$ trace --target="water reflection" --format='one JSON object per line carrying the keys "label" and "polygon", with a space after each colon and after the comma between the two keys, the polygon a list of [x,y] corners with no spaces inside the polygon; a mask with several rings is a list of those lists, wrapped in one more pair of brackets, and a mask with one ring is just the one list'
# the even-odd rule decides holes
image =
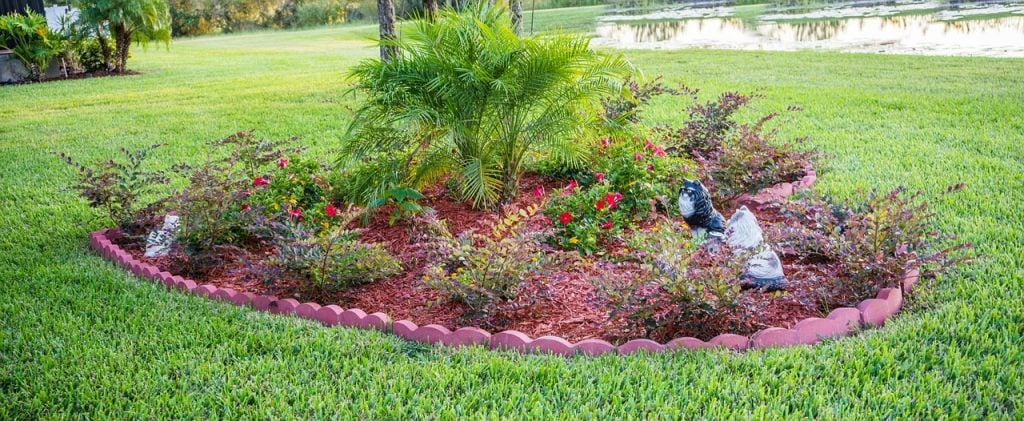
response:
{"label": "water reflection", "polygon": [[1024,14],[962,20],[938,19],[936,13],[836,18],[817,20],[796,19],[784,20],[742,19],[717,16],[717,11],[711,17],[658,21],[621,21],[599,24],[595,44],[624,48],[665,49],[698,47],[713,48],[778,50],[817,49],[868,52],[914,53],[944,55],[974,55],[1024,57]]}

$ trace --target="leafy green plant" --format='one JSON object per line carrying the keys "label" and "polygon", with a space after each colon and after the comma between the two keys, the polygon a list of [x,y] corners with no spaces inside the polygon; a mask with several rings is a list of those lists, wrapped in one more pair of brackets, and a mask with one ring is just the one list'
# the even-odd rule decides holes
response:
{"label": "leafy green plant", "polygon": [[152,152],[162,145],[156,144],[133,151],[124,148],[120,148],[121,160],[108,159],[91,165],[86,165],[76,161],[63,152],[58,155],[61,160],[75,169],[78,177],[71,188],[88,201],[90,207],[104,210],[112,222],[129,235],[140,235],[145,233],[147,216],[152,215],[163,204],[162,200],[154,201],[145,205],[141,203],[145,197],[155,192],[158,187],[168,183],[169,179],[165,172],[145,169],[144,165]]}
{"label": "leafy green plant", "polygon": [[275,248],[274,256],[270,263],[307,282],[306,289],[316,293],[333,293],[348,287],[377,281],[400,273],[402,268],[401,263],[379,244],[370,244],[359,241],[359,234],[361,230],[345,228],[362,214],[362,210],[350,208],[338,215],[339,223],[335,227],[322,230],[304,228],[302,223],[287,219],[283,222],[273,224],[274,236],[271,241]]}
{"label": "leafy green plant", "polygon": [[[401,59],[387,61],[367,60],[352,69],[353,91],[366,95],[366,102],[356,111],[341,151],[343,164],[352,165],[384,153],[406,166],[392,165],[405,170],[398,184],[416,188],[450,174],[457,182],[456,194],[479,208],[493,207],[512,198],[517,193],[519,180],[528,159],[536,154],[552,156],[567,167],[581,168],[586,164],[588,150],[574,141],[601,124],[600,97],[617,91],[628,65],[620,58],[592,51],[587,37],[562,35],[520,38],[512,31],[508,16],[498,10],[482,6],[461,14],[448,10],[441,12],[436,22],[418,21],[403,30],[402,38],[381,42],[401,49]],[[381,193],[395,184],[382,188],[365,190]]]}
{"label": "leafy green plant", "polygon": [[[277,168],[271,170],[265,177],[256,177],[268,182],[265,188],[255,188],[247,202],[259,207],[266,214],[287,213],[294,219],[300,219],[308,226],[330,227],[337,221],[341,212],[333,203],[333,186],[322,164],[314,160],[292,154],[285,158],[278,158],[275,164]],[[267,166],[258,162],[271,160],[279,154],[279,149],[269,149],[260,154],[266,157],[257,159],[254,170]],[[275,142],[267,142],[268,145]]]}
{"label": "leafy green plant", "polygon": [[393,224],[400,219],[408,221],[412,221],[414,217],[424,212],[424,208],[418,201],[425,198],[421,193],[413,189],[400,186],[387,190],[377,199],[370,203],[371,209],[390,205],[395,208],[390,215],[389,220],[389,224]]}
{"label": "leafy green plant", "polygon": [[0,48],[10,49],[18,59],[24,63],[32,78],[41,81],[45,76],[46,70],[52,60],[64,51],[64,45],[59,35],[49,31],[45,17],[34,12],[27,8],[25,14],[12,13],[7,15],[0,16]]}
{"label": "leafy green plant", "polygon": [[553,255],[540,252],[536,241],[525,229],[525,221],[534,215],[540,209],[536,204],[524,209],[508,212],[498,221],[487,227],[489,231],[482,233],[465,233],[453,239],[450,234],[437,236],[430,244],[432,264],[426,269],[423,280],[426,285],[444,293],[451,299],[465,304],[473,315],[494,314],[499,304],[517,298],[520,286],[528,275],[540,273],[546,263]]}

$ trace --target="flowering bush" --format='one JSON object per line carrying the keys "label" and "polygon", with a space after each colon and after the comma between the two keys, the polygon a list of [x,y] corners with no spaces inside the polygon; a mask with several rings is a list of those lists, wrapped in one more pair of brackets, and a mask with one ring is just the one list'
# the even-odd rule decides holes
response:
{"label": "flowering bush", "polygon": [[551,256],[540,251],[535,236],[528,233],[524,222],[539,211],[538,205],[532,205],[524,209],[508,212],[498,221],[489,226],[490,232],[478,233],[467,232],[455,238],[448,234],[438,235],[428,248],[432,263],[423,274],[423,280],[426,285],[444,293],[452,299],[465,304],[473,315],[492,314],[500,303],[514,299],[527,276],[540,273]]}
{"label": "flowering bush", "polygon": [[[932,230],[935,214],[929,210],[927,202],[920,199],[920,193],[907,193],[902,187],[885,194],[871,191],[864,202],[849,207],[813,193],[805,193],[801,199],[777,205],[785,221],[783,225],[771,226],[767,232],[775,243],[806,260],[833,262],[836,266],[834,281],[818,294],[829,298],[829,305],[850,305],[886,287],[898,287],[906,271],[916,267],[949,269],[966,258],[960,252],[972,246],[968,243],[955,244],[939,250],[937,243],[954,239]],[[950,187],[949,192],[959,189],[962,185]]]}
{"label": "flowering bush", "polygon": [[553,222],[555,230],[552,242],[565,249],[577,250],[585,254],[598,252],[600,243],[605,242],[624,228],[631,228],[636,222],[657,214],[668,214],[676,210],[669,199],[674,198],[674,190],[689,171],[690,163],[682,158],[669,156],[661,147],[649,141],[641,141],[633,138],[615,141],[604,137],[598,144],[600,151],[595,174],[580,178],[586,184],[582,187],[574,182],[556,195],[544,212]]}
{"label": "flowering bush", "polygon": [[636,234],[629,242],[643,266],[637,279],[599,279],[597,285],[613,307],[612,317],[622,319],[632,328],[657,339],[668,339],[683,331],[726,330],[738,322],[747,310],[741,303],[739,278],[743,273],[748,254],[742,253],[734,254],[726,245],[716,249],[701,247],[694,242],[687,227],[675,221],[664,221],[654,229]]}
{"label": "flowering bush", "polygon": [[339,211],[331,199],[333,193],[330,178],[325,175],[325,170],[319,162],[294,155],[287,158],[278,158],[274,164],[276,168],[267,175],[254,179],[252,197],[246,203],[254,203],[266,213],[285,213],[292,219],[302,221],[305,225],[326,228],[333,225],[337,218]]}

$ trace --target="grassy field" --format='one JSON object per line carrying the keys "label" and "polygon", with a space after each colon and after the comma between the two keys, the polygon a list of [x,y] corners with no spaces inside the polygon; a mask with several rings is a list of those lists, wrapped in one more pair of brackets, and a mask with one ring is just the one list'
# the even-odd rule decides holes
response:
{"label": "grassy field", "polygon": [[[270,32],[180,40],[168,50],[137,51],[129,64],[143,75],[0,88],[0,419],[66,417],[163,418],[425,418],[478,417],[585,418],[770,417],[782,415],[819,418],[1021,418],[1024,412],[1024,60],[863,55],[813,52],[665,51],[625,52],[626,56],[647,74],[702,88],[709,95],[729,89],[760,90],[768,97],[757,104],[761,112],[793,104],[805,108],[785,130],[786,135],[808,134],[830,157],[821,167],[818,189],[846,198],[872,186],[887,189],[901,184],[926,191],[941,219],[940,228],[975,243],[983,260],[931,283],[887,327],[818,346],[737,354],[723,351],[687,352],[623,358],[567,359],[473,350],[456,351],[418,346],[381,333],[322,328],[310,322],[267,315],[168,291],[133,278],[87,250],[86,233],[108,225],[63,187],[72,176],[49,152],[66,151],[85,161],[108,157],[119,148],[164,143],[159,165],[203,160],[207,141],[250,127],[270,137],[301,136],[312,149],[329,156],[347,120],[344,69],[377,52],[365,38],[375,33],[373,27],[347,27],[296,32]],[[648,115],[654,121],[672,121],[686,102],[673,98],[657,102]],[[968,186],[955,196],[939,196],[945,186],[962,181]],[[551,27],[562,21],[556,11],[544,18]]]}

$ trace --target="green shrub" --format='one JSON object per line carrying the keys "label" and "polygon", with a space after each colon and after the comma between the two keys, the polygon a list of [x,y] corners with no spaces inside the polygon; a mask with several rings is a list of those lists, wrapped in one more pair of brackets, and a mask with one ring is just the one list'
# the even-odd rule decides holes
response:
{"label": "green shrub", "polygon": [[297,277],[305,282],[304,289],[318,294],[333,293],[352,286],[373,282],[399,274],[402,269],[401,263],[379,244],[370,244],[359,241],[360,230],[344,228],[362,214],[361,210],[349,208],[337,216],[338,222],[337,227],[321,230],[303,228],[303,224],[293,221],[273,224],[275,234],[272,242],[276,251],[270,263],[287,273]]}
{"label": "green shrub", "polygon": [[441,230],[441,226],[435,225],[432,231],[441,232],[428,244],[433,263],[426,269],[423,280],[426,285],[444,293],[451,299],[465,304],[473,315],[483,315],[494,314],[499,304],[516,298],[520,287],[528,275],[539,273],[552,255],[541,252],[533,236],[526,233],[524,222],[540,209],[535,205],[518,211],[509,212],[501,219],[487,228],[484,233],[473,234],[468,232],[455,238]]}
{"label": "green shrub", "polygon": [[[105,71],[109,70],[105,61],[100,39],[94,38],[89,38],[83,42],[77,52],[77,59],[78,63],[84,70],[88,72]],[[108,38],[104,38],[103,42],[107,44],[109,51],[113,51],[113,43]]]}
{"label": "green shrub", "polygon": [[[627,65],[621,58],[592,51],[587,37],[566,35],[520,38],[512,31],[509,17],[497,10],[483,7],[462,14],[443,10],[435,23],[419,20],[404,30],[400,40],[382,42],[401,49],[401,58],[386,62],[374,59],[362,62],[350,73],[354,91],[366,95],[366,102],[356,111],[341,151],[343,163],[365,162],[383,153],[404,164],[401,183],[416,188],[450,174],[457,184],[456,194],[479,208],[493,207],[514,197],[526,162],[539,156],[555,157],[564,167],[585,168],[588,151],[575,141],[602,124],[600,97],[617,92]],[[392,186],[364,190],[383,192]]]}

